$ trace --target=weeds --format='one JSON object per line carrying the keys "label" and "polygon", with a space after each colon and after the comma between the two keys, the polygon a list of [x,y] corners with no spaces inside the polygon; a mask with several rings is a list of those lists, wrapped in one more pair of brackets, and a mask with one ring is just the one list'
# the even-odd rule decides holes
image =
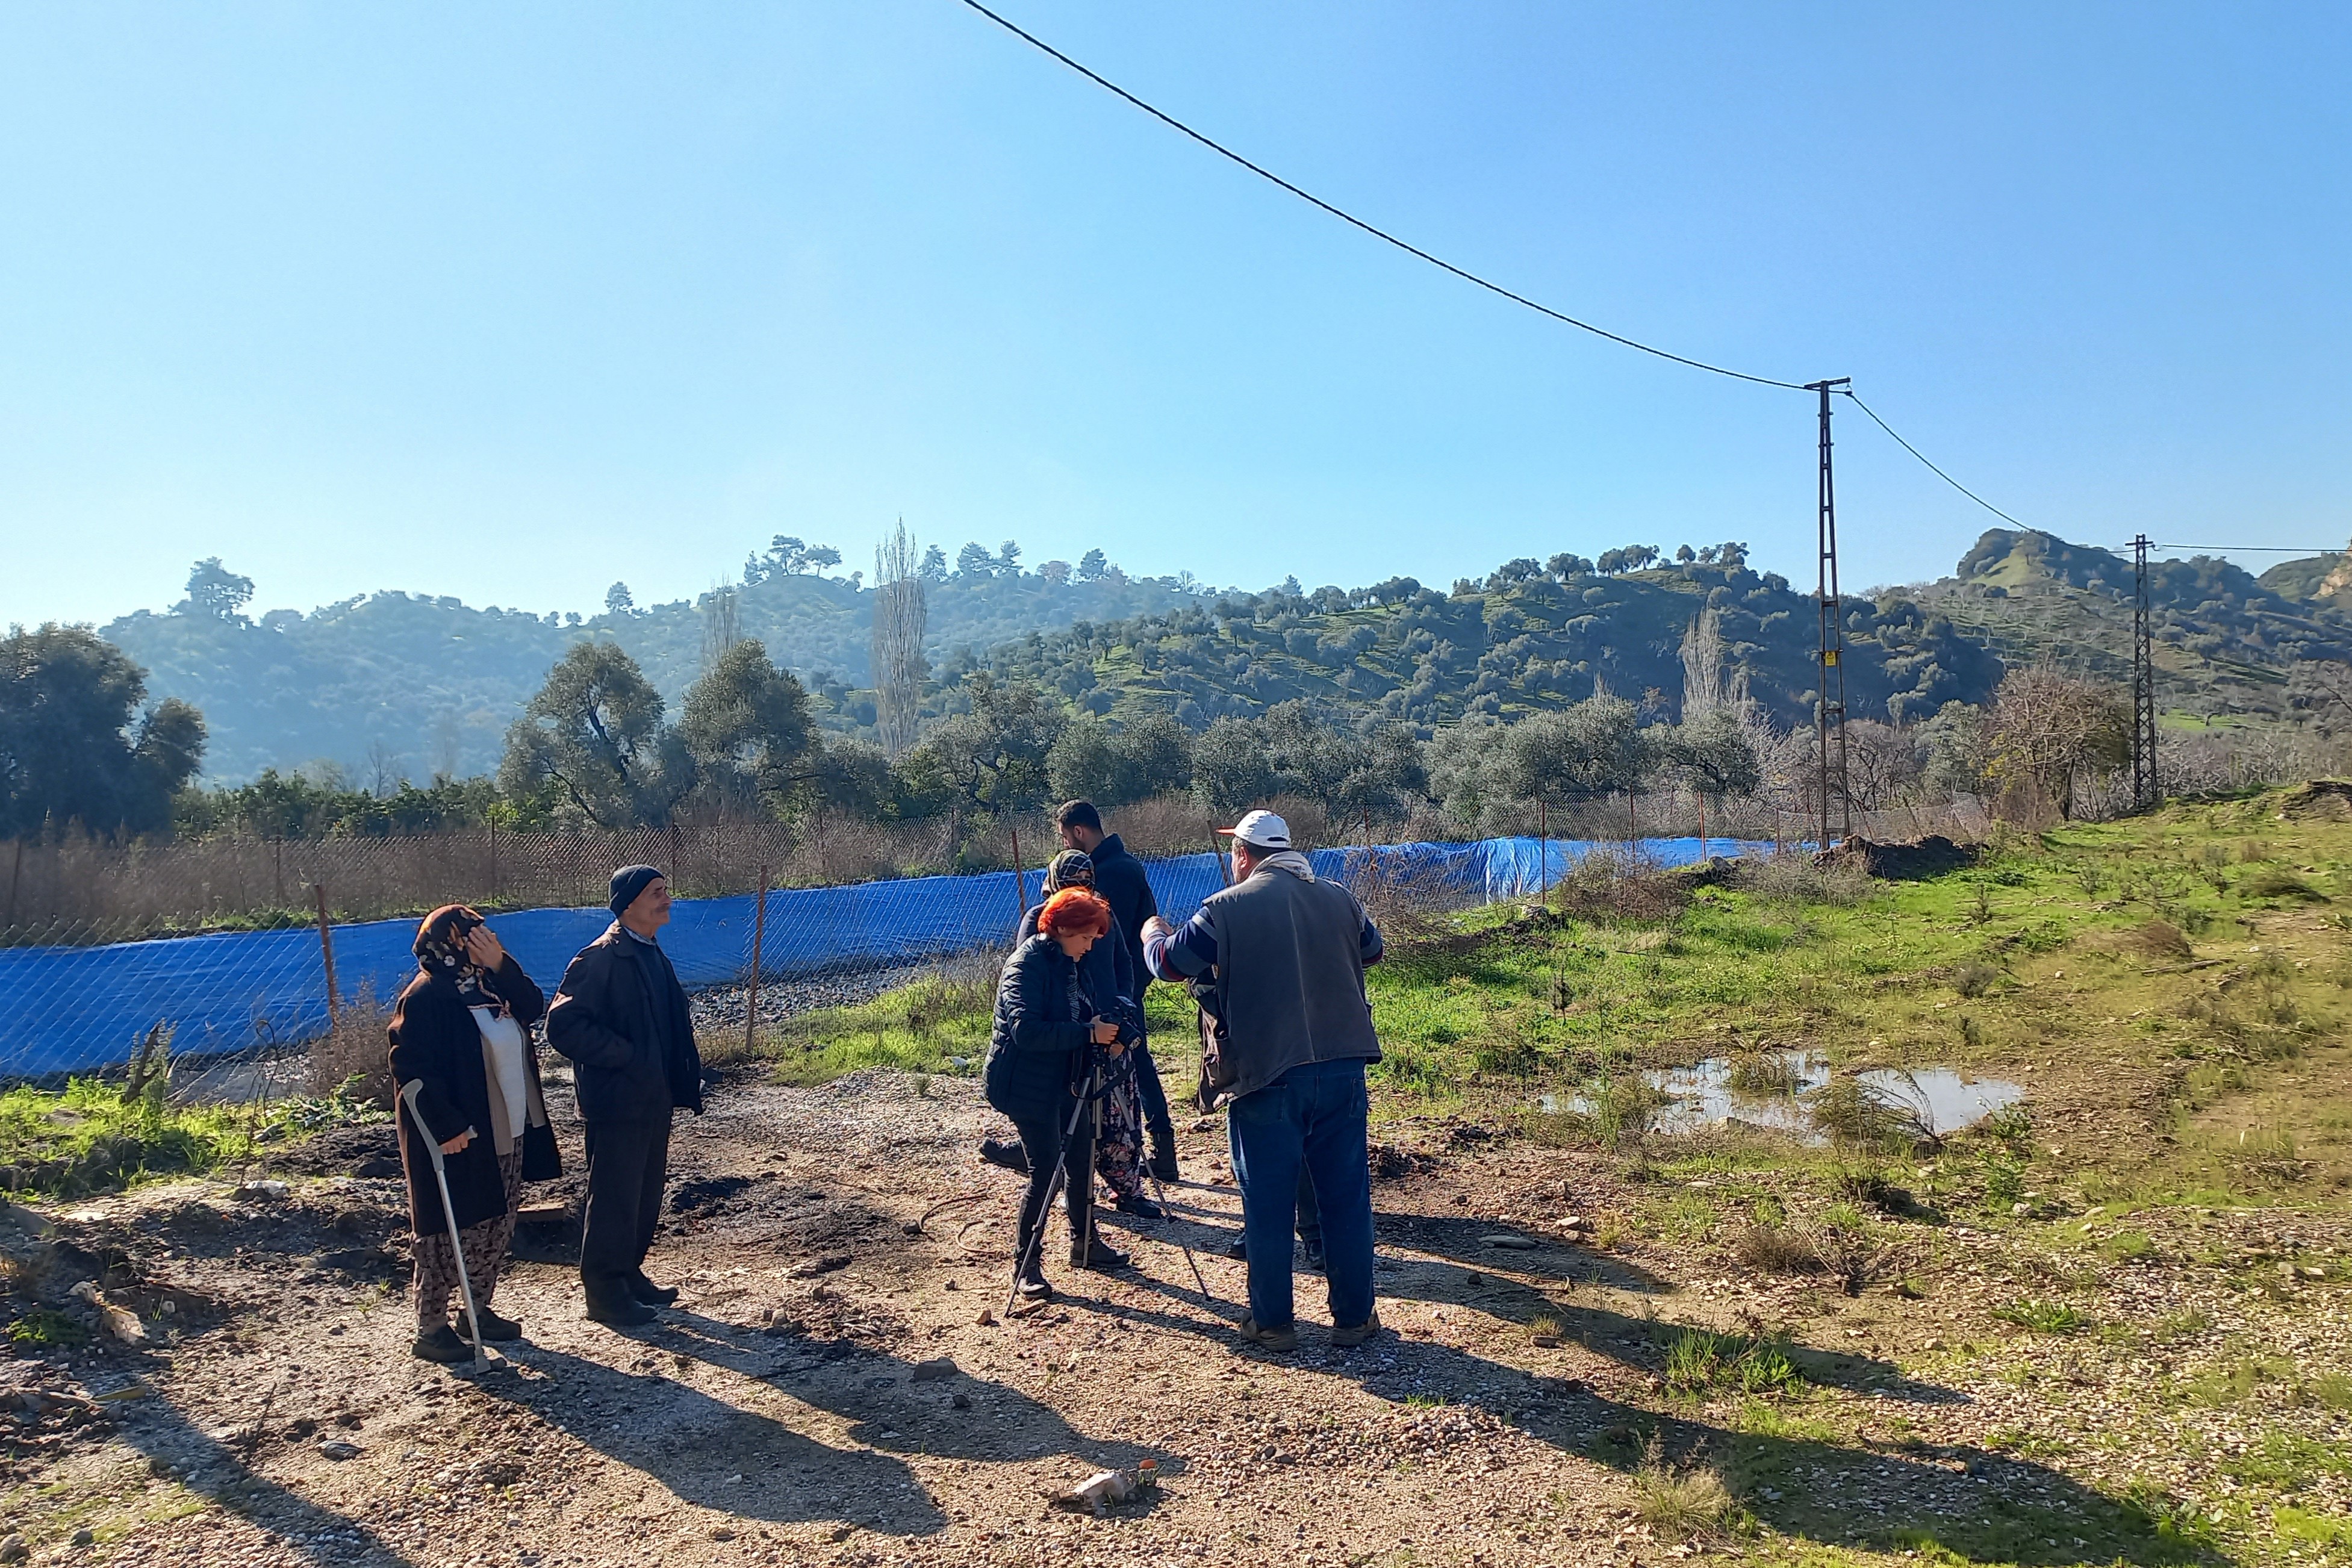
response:
{"label": "weeds", "polygon": [[1676,1467],[1665,1460],[1660,1440],[1653,1434],[1633,1478],[1636,1511],[1642,1521],[1662,1535],[1686,1540],[1718,1531],[1727,1523],[1737,1505],[1720,1475],[1710,1468],[1694,1465]]}
{"label": "weeds", "polygon": [[1752,1395],[1788,1392],[1803,1381],[1788,1353],[1787,1342],[1777,1338],[1752,1338],[1696,1328],[1685,1328],[1667,1344],[1663,1377],[1669,1387],[1686,1393],[1699,1393],[1717,1388],[1731,1389]]}
{"label": "weeds", "polygon": [[2079,1309],[2066,1303],[2035,1300],[2026,1300],[1996,1309],[1992,1314],[1995,1318],[2016,1324],[2036,1333],[2050,1335],[2064,1335],[2077,1332],[2088,1326],[2090,1320]]}

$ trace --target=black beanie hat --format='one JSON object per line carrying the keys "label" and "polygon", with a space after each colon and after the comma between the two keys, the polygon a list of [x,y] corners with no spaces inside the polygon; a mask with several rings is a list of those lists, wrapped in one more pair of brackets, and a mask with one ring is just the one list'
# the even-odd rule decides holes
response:
{"label": "black beanie hat", "polygon": [[625,912],[651,882],[664,878],[664,873],[651,865],[635,865],[616,870],[611,877],[609,908],[616,917]]}

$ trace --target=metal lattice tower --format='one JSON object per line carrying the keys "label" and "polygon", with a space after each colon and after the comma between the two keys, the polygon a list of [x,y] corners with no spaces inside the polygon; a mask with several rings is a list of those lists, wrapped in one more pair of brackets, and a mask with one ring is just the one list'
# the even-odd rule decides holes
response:
{"label": "metal lattice tower", "polygon": [[1842,605],[1839,586],[1831,420],[1832,389],[1850,387],[1850,378],[1836,378],[1805,385],[1819,394],[1820,454],[1818,501],[1820,641],[1817,726],[1820,816],[1818,843],[1826,849],[1832,842],[1831,797],[1833,780],[1838,801],[1839,837],[1852,837],[1852,820],[1844,720],[1846,711]]}
{"label": "metal lattice tower", "polygon": [[2136,592],[2135,598],[2133,683],[2134,693],[2133,767],[2134,798],[2137,806],[2146,810],[2158,804],[2159,791],[2157,775],[2157,718],[2152,640],[2152,603],[2148,557],[2150,541],[2142,533],[2133,540]]}

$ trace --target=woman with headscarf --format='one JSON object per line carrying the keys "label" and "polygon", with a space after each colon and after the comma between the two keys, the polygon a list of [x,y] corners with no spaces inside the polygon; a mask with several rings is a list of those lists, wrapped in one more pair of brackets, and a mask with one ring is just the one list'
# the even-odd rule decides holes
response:
{"label": "woman with headscarf", "polygon": [[1090,1158],[1094,1124],[1078,1101],[1092,1082],[1094,1052],[1114,1060],[1123,1053],[1118,1023],[1097,1008],[1080,983],[1082,963],[1111,930],[1109,907],[1085,889],[1072,887],[1055,892],[1037,913],[1037,931],[1022,942],[1002,969],[982,1082],[989,1104],[1013,1120],[1021,1135],[1029,1177],[1016,1230],[1017,1289],[1025,1299],[1043,1300],[1053,1294],[1042,1270],[1043,1231],[1055,1173],[1066,1163],[1066,1210],[1071,1233],[1070,1266],[1106,1271],[1128,1267],[1130,1259],[1098,1238],[1092,1224]]}
{"label": "woman with headscarf", "polygon": [[[404,1103],[397,1121],[415,1235],[415,1355],[430,1362],[453,1363],[471,1358],[472,1348],[451,1326],[450,1309],[460,1280],[450,1230],[453,1215],[482,1336],[489,1341],[519,1338],[521,1325],[489,1310],[515,1226],[521,1184],[561,1174],[561,1163],[544,1104],[530,1030],[545,1012],[544,997],[474,909],[454,905],[436,910],[421,923],[414,946],[421,971],[399,996],[389,1028],[390,1065],[397,1086],[421,1082],[414,1120]],[[431,1137],[442,1152],[450,1206],[446,1212],[429,1154],[415,1140]]]}
{"label": "woman with headscarf", "polygon": [[[1139,1217],[1160,1218],[1165,1212],[1144,1193],[1142,1098],[1135,1075],[1136,1068],[1120,1074],[1103,1098],[1100,1132],[1094,1145],[1094,1166],[1112,1193],[1118,1210]],[[1080,984],[1097,1013],[1112,1016],[1135,1008],[1140,983],[1130,969],[1129,951],[1114,912],[1106,939],[1095,943],[1080,963]],[[1080,850],[1063,850],[1050,862],[1044,885],[1046,897],[1069,886],[1094,890],[1094,866],[1090,856]],[[989,1139],[982,1146],[982,1158],[1014,1170],[1024,1168],[1020,1147]],[[1033,907],[1024,913],[1015,940],[1024,942],[1035,933],[1040,907]]]}

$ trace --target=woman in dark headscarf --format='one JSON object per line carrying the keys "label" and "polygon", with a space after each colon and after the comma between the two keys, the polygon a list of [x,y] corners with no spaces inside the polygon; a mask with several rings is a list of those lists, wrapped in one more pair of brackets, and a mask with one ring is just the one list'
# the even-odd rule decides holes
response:
{"label": "woman in dark headscarf", "polygon": [[522,1183],[560,1175],[561,1162],[545,1110],[530,1030],[546,1011],[542,994],[473,909],[452,905],[436,910],[421,923],[414,946],[421,972],[401,994],[389,1027],[390,1064],[397,1086],[421,1081],[415,1121],[404,1104],[398,1117],[400,1142],[410,1191],[418,1333],[414,1352],[422,1359],[449,1363],[470,1358],[471,1347],[450,1326],[451,1298],[458,1287],[457,1258],[429,1155],[415,1140],[430,1136],[443,1152],[450,1205],[462,1239],[464,1262],[484,1339],[519,1338],[521,1325],[489,1310],[500,1269],[512,1237]]}

